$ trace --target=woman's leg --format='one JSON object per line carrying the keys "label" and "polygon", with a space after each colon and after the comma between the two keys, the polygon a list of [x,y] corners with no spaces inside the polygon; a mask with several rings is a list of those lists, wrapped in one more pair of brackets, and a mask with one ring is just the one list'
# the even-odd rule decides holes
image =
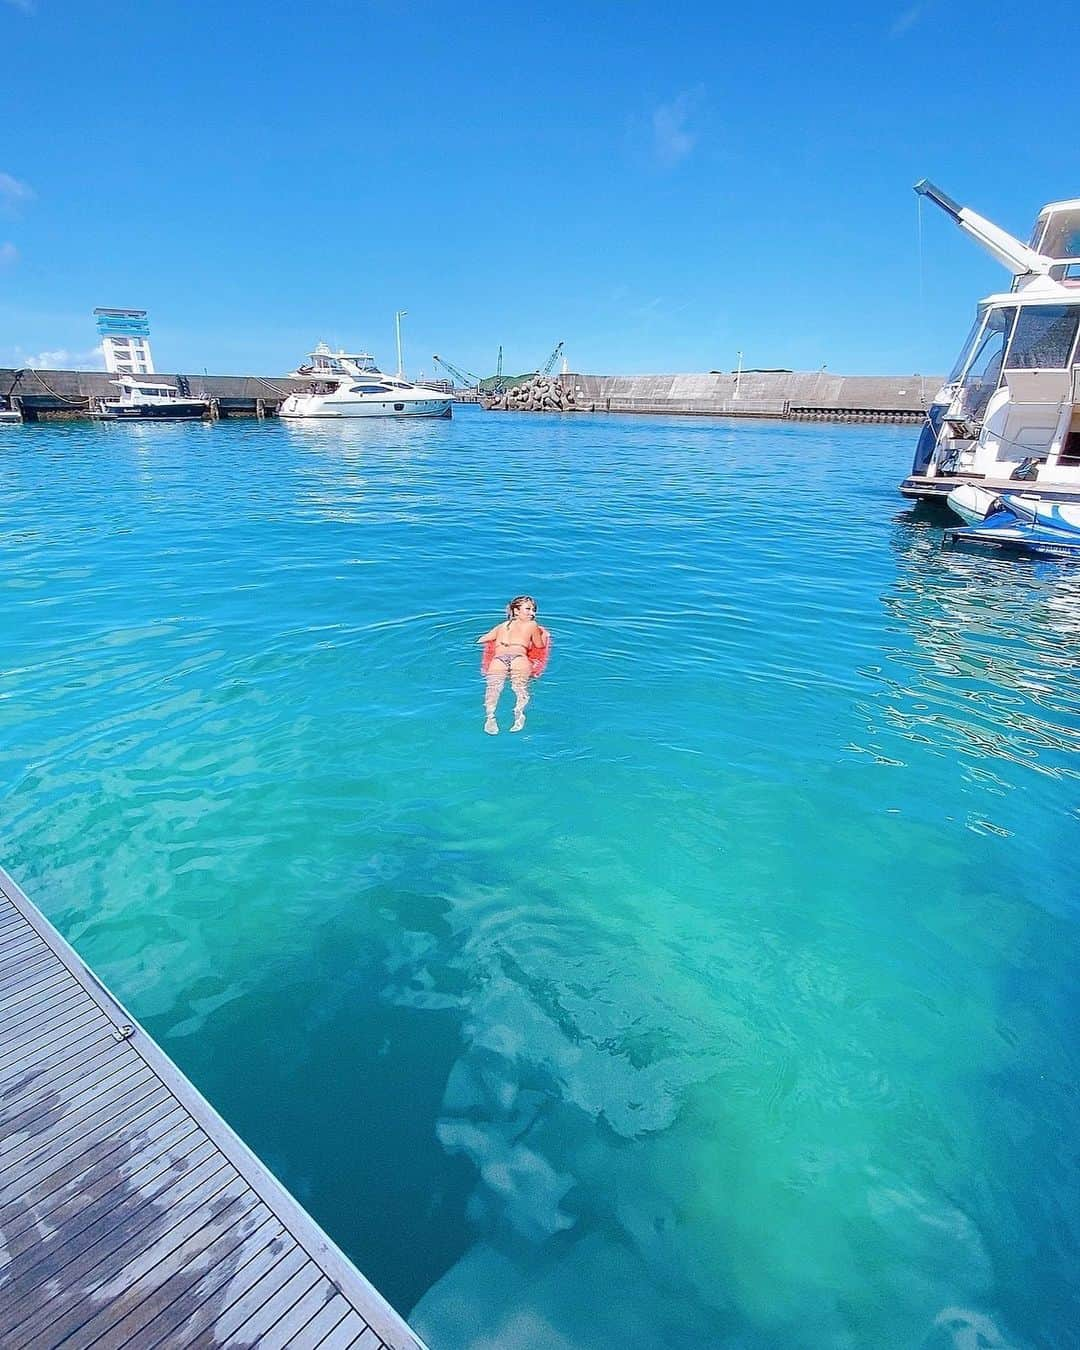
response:
{"label": "woman's leg", "polygon": [[501,661],[493,658],[486,677],[486,687],[484,703],[486,718],[483,730],[492,735],[499,733],[495,713],[498,700],[506,681],[507,676],[506,665]]}
{"label": "woman's leg", "polygon": [[529,700],[528,687],[531,675],[531,662],[524,656],[514,658],[510,673],[511,685],[515,694],[514,719],[511,728],[512,733],[523,729],[525,724],[525,708]]}

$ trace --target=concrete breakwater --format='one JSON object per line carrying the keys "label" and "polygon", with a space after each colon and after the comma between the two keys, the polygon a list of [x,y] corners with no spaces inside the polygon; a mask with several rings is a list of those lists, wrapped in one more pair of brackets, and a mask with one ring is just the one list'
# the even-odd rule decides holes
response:
{"label": "concrete breakwater", "polygon": [[941,376],[848,376],[819,372],[746,370],[736,373],[617,376],[565,374],[559,377],[577,410],[637,413],[677,413],[810,420],[920,422],[931,399],[943,381]]}
{"label": "concrete breakwater", "polygon": [[[0,369],[0,400],[8,403],[27,420],[96,416],[102,399],[116,397],[115,377],[104,371]],[[156,374],[145,378],[175,385],[183,395],[208,400],[211,417],[274,415],[288,394],[307,390],[311,381],[281,377]]]}
{"label": "concrete breakwater", "polygon": [[[536,376],[486,404],[497,410],[650,413],[836,421],[920,422],[927,406],[942,381],[940,376],[843,376],[827,372],[745,371],[738,373],[614,376],[567,373],[550,377]],[[0,406],[11,406],[28,420],[95,416],[103,399],[115,396],[116,390],[107,372],[0,368]],[[208,399],[213,417],[275,415],[288,394],[308,389],[310,381],[283,377],[162,374],[152,377],[176,385],[183,394]],[[478,401],[474,391],[461,391],[461,401]]]}

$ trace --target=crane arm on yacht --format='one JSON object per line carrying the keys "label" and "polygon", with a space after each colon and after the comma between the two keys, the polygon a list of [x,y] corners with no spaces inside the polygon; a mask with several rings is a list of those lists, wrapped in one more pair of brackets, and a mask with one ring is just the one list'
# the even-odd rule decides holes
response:
{"label": "crane arm on yacht", "polygon": [[1054,260],[1037,252],[1007,232],[969,208],[959,205],[927,179],[922,179],[913,186],[916,193],[926,197],[938,206],[967,234],[974,239],[1015,275],[1030,274],[1048,274]]}

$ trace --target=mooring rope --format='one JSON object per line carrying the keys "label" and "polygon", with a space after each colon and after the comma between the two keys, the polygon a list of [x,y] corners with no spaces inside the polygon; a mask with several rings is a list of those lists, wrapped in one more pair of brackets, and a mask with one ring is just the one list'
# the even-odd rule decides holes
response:
{"label": "mooring rope", "polygon": [[255,376],[250,376],[249,378],[271,390],[276,396],[284,398],[289,396],[292,391],[283,390],[261,377]]}
{"label": "mooring rope", "polygon": [[[54,397],[64,403],[73,404],[84,404],[89,405],[91,396],[87,395],[73,399],[62,395],[50,386],[37,370],[33,368],[28,368],[41,385]],[[19,375],[26,373],[26,371],[20,371]]]}

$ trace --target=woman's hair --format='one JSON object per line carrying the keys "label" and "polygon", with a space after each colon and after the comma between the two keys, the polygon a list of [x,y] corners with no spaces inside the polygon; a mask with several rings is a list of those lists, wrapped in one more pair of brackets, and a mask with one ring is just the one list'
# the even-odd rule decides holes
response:
{"label": "woman's hair", "polygon": [[508,620],[512,619],[516,610],[525,602],[530,602],[536,607],[536,600],[531,595],[519,595],[510,600],[507,606],[507,614]]}

